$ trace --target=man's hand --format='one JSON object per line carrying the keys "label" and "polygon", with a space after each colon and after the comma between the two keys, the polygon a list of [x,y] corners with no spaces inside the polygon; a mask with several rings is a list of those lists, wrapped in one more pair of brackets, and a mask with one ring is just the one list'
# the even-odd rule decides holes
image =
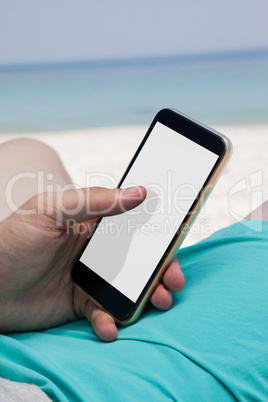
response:
{"label": "man's hand", "polygon": [[[112,190],[97,187],[88,189],[66,191],[62,193],[46,193],[35,196],[28,201],[16,212],[0,224],[0,249],[1,253],[0,268],[0,332],[39,330],[59,325],[85,317],[90,321],[96,334],[104,341],[113,341],[117,335],[117,329],[113,318],[96,306],[85,296],[75,288],[70,280],[70,271],[97,219],[102,216],[114,215],[133,208],[140,204],[146,196],[146,191],[142,186],[126,190],[117,189]],[[155,291],[151,299],[152,304],[159,309],[166,310],[172,305],[171,291],[177,292],[184,288],[185,280],[178,261],[175,257],[165,274],[162,282]],[[79,225],[85,225],[87,230],[79,231]],[[70,221],[73,225],[70,231]]]}

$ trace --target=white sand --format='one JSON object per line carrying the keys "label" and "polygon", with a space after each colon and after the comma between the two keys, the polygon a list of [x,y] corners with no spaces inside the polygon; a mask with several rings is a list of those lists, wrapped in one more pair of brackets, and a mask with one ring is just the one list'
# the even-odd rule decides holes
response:
{"label": "white sand", "polygon": [[[268,143],[268,125],[266,126],[221,126],[215,128],[230,138],[234,147],[232,158],[205,206],[193,226],[191,232],[185,241],[184,246],[192,244],[206,237],[216,230],[242,219],[254,208],[261,204],[263,200],[268,199],[268,163],[267,159]],[[111,187],[113,182],[104,175],[113,178],[115,185],[119,180],[141,140],[146,132],[147,128],[142,126],[126,127],[103,128],[73,131],[23,134],[0,134],[0,142],[23,136],[38,139],[45,142],[57,150],[75,183],[84,187],[90,177],[89,185],[102,185]],[[95,177],[86,174],[93,173]]]}

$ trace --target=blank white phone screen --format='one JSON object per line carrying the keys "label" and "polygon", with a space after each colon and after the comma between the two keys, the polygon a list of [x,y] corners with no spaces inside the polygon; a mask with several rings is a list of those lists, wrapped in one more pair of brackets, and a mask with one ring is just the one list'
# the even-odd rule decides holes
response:
{"label": "blank white phone screen", "polygon": [[143,203],[131,211],[112,217],[103,218],[79,260],[135,303],[166,250],[217,160],[218,155],[197,144],[159,122],[157,122],[121,186],[123,188],[135,185],[143,185],[147,190],[147,196]]}

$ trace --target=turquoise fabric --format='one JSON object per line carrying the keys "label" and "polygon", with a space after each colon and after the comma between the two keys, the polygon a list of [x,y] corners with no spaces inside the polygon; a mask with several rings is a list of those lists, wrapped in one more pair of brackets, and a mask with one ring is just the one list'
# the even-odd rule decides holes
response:
{"label": "turquoise fabric", "polygon": [[84,320],[41,332],[2,335],[0,341],[0,376],[13,380],[34,383],[47,393],[50,398],[61,401],[163,401],[167,400],[186,401],[264,401],[268,399],[268,299],[267,295],[268,275],[268,222],[247,221],[245,225],[237,224],[219,231],[208,239],[194,246],[183,249],[178,253],[187,281],[185,289],[178,295],[174,296],[174,306],[164,314],[150,307],[136,324],[119,330],[118,340],[113,343],[105,344],[97,339],[88,323]]}

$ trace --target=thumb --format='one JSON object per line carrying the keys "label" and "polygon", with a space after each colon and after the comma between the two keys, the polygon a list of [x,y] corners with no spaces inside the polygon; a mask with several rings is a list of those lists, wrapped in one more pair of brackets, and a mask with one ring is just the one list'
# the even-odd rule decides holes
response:
{"label": "thumb", "polygon": [[137,186],[124,189],[110,189],[99,187],[94,187],[82,189],[77,189],[54,193],[51,199],[51,193],[44,193],[38,196],[38,206],[41,203],[43,209],[42,213],[55,219],[58,226],[62,226],[65,227],[67,221],[71,219],[77,223],[89,220],[98,217],[114,215],[127,211],[139,205],[146,198],[146,189],[141,186]]}

